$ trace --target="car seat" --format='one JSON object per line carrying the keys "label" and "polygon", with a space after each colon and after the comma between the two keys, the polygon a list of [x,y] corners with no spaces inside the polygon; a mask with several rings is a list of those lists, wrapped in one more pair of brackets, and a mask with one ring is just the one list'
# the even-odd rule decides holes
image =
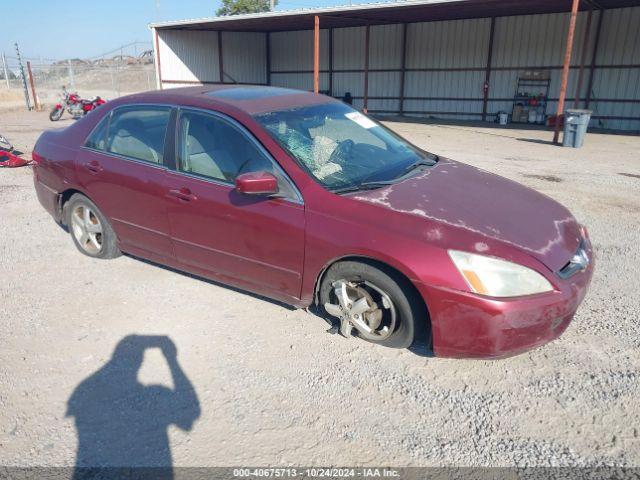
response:
{"label": "car seat", "polygon": [[200,116],[192,116],[189,121],[186,139],[186,155],[182,162],[182,169],[188,172],[212,178],[230,181],[234,180],[235,176],[234,161],[229,152],[224,146],[229,141],[223,140],[224,132],[220,131],[219,126],[210,120]]}
{"label": "car seat", "polygon": [[115,126],[116,131],[110,143],[110,151],[118,154],[155,163],[160,163],[160,158],[159,153],[151,147],[146,137],[144,125],[140,119],[134,118],[126,118],[117,122]]}

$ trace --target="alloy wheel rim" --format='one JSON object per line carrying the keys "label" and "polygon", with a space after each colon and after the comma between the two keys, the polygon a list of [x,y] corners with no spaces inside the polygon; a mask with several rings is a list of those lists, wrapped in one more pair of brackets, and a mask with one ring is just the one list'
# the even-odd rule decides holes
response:
{"label": "alloy wheel rim", "polygon": [[94,211],[89,207],[85,205],[79,205],[72,211],[71,220],[71,225],[73,234],[76,240],[82,249],[88,253],[92,254],[96,254],[100,252],[102,248],[103,229],[100,220]]}
{"label": "alloy wheel rim", "polygon": [[383,341],[390,337],[396,329],[397,321],[397,315],[396,308],[390,297],[383,289],[368,281],[350,281],[343,279],[332,283],[333,290],[332,301],[324,304],[326,312],[340,320],[340,331],[343,336],[350,337],[353,327],[357,330],[360,336],[369,340],[377,342]]}

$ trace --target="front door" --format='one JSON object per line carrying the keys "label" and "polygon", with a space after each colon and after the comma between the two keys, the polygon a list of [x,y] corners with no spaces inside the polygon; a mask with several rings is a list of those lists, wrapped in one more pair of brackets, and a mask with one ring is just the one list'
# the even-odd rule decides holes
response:
{"label": "front door", "polygon": [[78,155],[76,163],[79,182],[87,194],[108,218],[115,231],[122,249],[128,252],[155,259],[159,257],[173,257],[166,206],[166,168],[163,161],[165,137],[171,108],[141,105],[117,108],[104,118],[90,136]]}
{"label": "front door", "polygon": [[[225,116],[182,108],[178,117],[178,142],[176,171],[167,173],[167,195],[170,200],[168,212],[175,255],[185,268],[230,282],[245,288],[285,300],[299,298],[300,294],[304,253],[305,212],[301,197],[289,179],[261,145],[238,123]],[[280,193],[277,198],[239,194],[233,187],[236,175],[254,171],[269,171],[278,177]]]}

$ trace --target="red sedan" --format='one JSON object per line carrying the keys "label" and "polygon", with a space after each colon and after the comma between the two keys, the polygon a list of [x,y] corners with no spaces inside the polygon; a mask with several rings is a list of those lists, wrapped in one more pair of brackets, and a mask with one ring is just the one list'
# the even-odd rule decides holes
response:
{"label": "red sedan", "polygon": [[44,132],[34,148],[34,181],[39,200],[54,219],[68,229],[77,248],[88,256],[106,259],[125,253],[249,290],[300,307],[318,305],[347,338],[354,336],[389,347],[404,348],[426,334],[436,356],[490,358],[512,355],[554,340],[567,328],[587,290],[593,271],[593,254],[587,232],[563,206],[535,191],[485,171],[423,151],[351,107],[326,96],[279,88],[242,86],[188,88],[138,94],[114,100],[64,130]]}

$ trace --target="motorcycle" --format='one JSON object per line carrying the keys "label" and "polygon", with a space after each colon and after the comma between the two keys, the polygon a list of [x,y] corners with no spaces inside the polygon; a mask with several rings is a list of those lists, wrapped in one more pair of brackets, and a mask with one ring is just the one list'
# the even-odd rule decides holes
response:
{"label": "motorcycle", "polygon": [[22,152],[15,150],[13,146],[4,136],[0,135],[0,167],[19,167],[27,165],[31,163],[31,161],[21,158]]}
{"label": "motorcycle", "polygon": [[83,99],[75,92],[68,92],[65,86],[62,87],[63,94],[63,98],[61,102],[56,104],[50,113],[49,117],[51,121],[59,121],[65,110],[75,119],[79,118],[94,110],[107,102],[105,100],[98,96],[91,99]]}

